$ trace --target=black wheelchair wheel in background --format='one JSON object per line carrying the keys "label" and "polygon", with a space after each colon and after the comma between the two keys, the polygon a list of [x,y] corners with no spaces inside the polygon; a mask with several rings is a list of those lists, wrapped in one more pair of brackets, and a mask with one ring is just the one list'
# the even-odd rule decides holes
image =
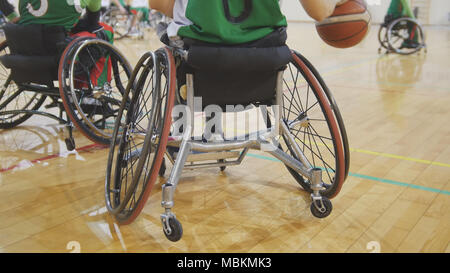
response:
{"label": "black wheelchair wheel in background", "polygon": [[109,144],[112,136],[115,121],[122,101],[122,97],[124,93],[130,77],[132,69],[126,58],[115,47],[104,40],[81,37],[74,40],[67,46],[60,60],[58,74],[60,95],[64,105],[65,110],[73,123],[86,137],[95,142],[101,144]]}
{"label": "black wheelchair wheel in background", "polygon": [[[17,84],[10,78],[11,71],[0,63],[0,113],[6,113],[8,114],[0,114],[0,129],[7,129],[15,127],[29,119],[34,114],[28,113],[21,113],[16,110],[37,111],[42,105],[46,99],[45,95],[32,91],[28,91],[26,86]],[[10,53],[6,40],[0,44],[0,56],[2,56]],[[16,111],[14,112],[8,113],[10,111]]]}
{"label": "black wheelchair wheel in background", "polygon": [[[411,18],[403,17],[404,18],[399,18],[390,23],[387,28],[387,44],[390,50],[402,55],[408,55],[417,52],[423,48],[426,48],[425,42],[425,38],[422,27],[416,20]],[[413,39],[412,40],[412,36],[417,38]]]}

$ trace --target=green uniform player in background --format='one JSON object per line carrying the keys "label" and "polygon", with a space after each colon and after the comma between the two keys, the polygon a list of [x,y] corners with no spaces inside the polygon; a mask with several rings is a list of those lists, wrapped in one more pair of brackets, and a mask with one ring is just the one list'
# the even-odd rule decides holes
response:
{"label": "green uniform player in background", "polygon": [[96,12],[100,10],[101,6],[101,0],[20,0],[19,5],[20,19],[19,24],[27,25],[28,24],[38,24],[64,26],[69,32],[78,22],[84,9],[86,9],[91,12]]}
{"label": "green uniform player in background", "polygon": [[[392,21],[398,18],[403,17],[408,17],[414,19],[416,19],[414,14],[411,9],[408,0],[392,0],[388,9],[387,14],[385,18],[385,25]],[[409,35],[409,39],[405,40],[401,47],[409,48],[413,48],[417,47],[418,43],[418,37],[416,29],[415,31],[415,26],[409,24],[408,28]]]}

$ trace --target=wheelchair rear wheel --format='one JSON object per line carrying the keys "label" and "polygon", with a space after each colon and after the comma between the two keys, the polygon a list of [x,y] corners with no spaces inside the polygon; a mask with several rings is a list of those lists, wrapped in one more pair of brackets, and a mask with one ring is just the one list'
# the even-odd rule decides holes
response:
{"label": "wheelchair rear wheel", "polygon": [[117,49],[107,42],[102,40],[82,37],[76,39],[69,44],[61,57],[59,67],[58,78],[59,76],[59,90],[65,109],[71,120],[75,125],[86,137],[95,142],[101,144],[109,144],[112,135],[114,123],[121,104],[122,98],[131,75],[131,67],[126,59]]}
{"label": "wheelchair rear wheel", "polygon": [[[10,79],[10,75],[11,71],[5,67],[0,62],[0,112],[6,112],[20,110],[30,110],[35,111],[39,109],[45,101],[46,97],[45,95],[35,92],[27,90],[25,86],[18,85]],[[29,113],[18,113],[11,112],[10,114],[0,115],[0,129],[7,129],[12,128],[24,122],[33,115]],[[9,54],[9,49],[6,41],[0,44],[0,56],[3,55]]]}
{"label": "wheelchair rear wheel", "polygon": [[[106,175],[105,194],[107,207],[119,223],[124,224],[130,223],[139,215],[147,200],[158,176],[163,161],[170,129],[171,117],[171,111],[174,104],[176,79],[175,70],[175,64],[169,49],[158,50],[155,54],[147,53],[141,58],[134,71],[129,85],[124,96],[117,120],[111,143]],[[131,102],[127,107],[125,101]]]}
{"label": "wheelchair rear wheel", "polygon": [[386,36],[387,40],[386,42],[389,50],[399,54],[406,55],[412,54],[426,47],[424,34],[422,28],[419,23],[415,20],[411,18],[398,18],[389,24],[387,28]]}
{"label": "wheelchair rear wheel", "polygon": [[[290,136],[282,135],[281,148],[299,160],[295,149],[300,149],[312,168],[320,168],[324,173],[323,177],[324,189],[320,193],[327,198],[333,198],[338,194],[348,174],[349,164],[349,151],[347,137],[343,121],[335,101],[319,74],[305,58],[298,53],[294,52],[292,61],[285,70],[283,84],[284,96],[282,110],[282,118],[290,132]],[[307,191],[312,192],[311,183],[291,168],[287,167],[289,171],[300,185]],[[291,136],[295,143],[288,140]]]}
{"label": "wheelchair rear wheel", "polygon": [[378,34],[378,38],[381,48],[379,49],[379,53],[381,53],[381,49],[383,48],[387,50],[389,47],[387,41],[387,29],[386,25],[382,24],[379,29]]}

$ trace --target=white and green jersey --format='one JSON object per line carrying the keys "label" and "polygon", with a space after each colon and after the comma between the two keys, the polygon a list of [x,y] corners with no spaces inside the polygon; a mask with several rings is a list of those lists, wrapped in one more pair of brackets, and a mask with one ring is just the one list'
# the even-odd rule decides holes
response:
{"label": "white and green jersey", "polygon": [[236,44],[249,42],[263,38],[272,32],[277,28],[287,26],[286,18],[281,12],[278,0],[176,0],[173,12],[173,21],[168,27],[167,32],[169,37],[177,36],[190,38],[212,43],[231,44]]}
{"label": "white and green jersey", "polygon": [[19,0],[20,24],[39,24],[63,26],[68,30],[72,29],[75,24],[77,23],[85,8],[93,12],[98,11],[101,7],[101,0]]}

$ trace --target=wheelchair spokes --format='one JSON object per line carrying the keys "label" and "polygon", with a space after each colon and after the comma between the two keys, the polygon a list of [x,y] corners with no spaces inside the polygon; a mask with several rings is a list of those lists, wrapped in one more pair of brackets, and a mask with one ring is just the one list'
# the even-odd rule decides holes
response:
{"label": "wheelchair spokes", "polygon": [[[25,90],[25,88],[18,85],[11,79],[11,71],[5,67],[0,62],[0,114],[0,129],[6,129],[14,127],[22,123],[32,116],[32,113],[18,112],[13,112],[16,110],[34,111],[39,109],[46,99],[45,95]],[[0,54],[1,56],[9,54],[9,48],[5,42],[0,45]]]}
{"label": "wheelchair spokes", "polygon": [[[174,95],[174,87],[169,78],[174,77],[168,73],[167,56],[160,52],[155,55],[150,53],[143,56],[136,67],[131,80],[133,84],[128,86],[118,117],[119,121],[125,115],[125,122],[116,122],[116,127],[113,136],[113,141],[108,159],[108,164],[106,184],[106,191],[107,207],[120,223],[128,223],[134,220],[143,208],[157,177],[158,172],[162,162],[167,142],[168,132],[163,126],[170,116],[169,105],[173,105]],[[128,110],[124,107],[126,99],[131,101]],[[122,131],[120,139],[115,138]],[[118,141],[119,145],[113,150],[114,146]]]}
{"label": "wheelchair spokes", "polygon": [[[379,32],[379,41],[382,48],[384,48],[389,52],[394,52],[398,54],[407,55],[412,54],[421,50],[422,48],[426,50],[425,37],[421,25],[414,19],[407,17],[402,17],[392,21],[387,24],[381,24]],[[379,52],[382,52],[380,47]]]}
{"label": "wheelchair spokes", "polygon": [[64,102],[67,111],[75,123],[87,137],[96,142],[105,144],[109,143],[113,130],[113,125],[121,104],[122,98],[131,73],[130,66],[123,56],[106,42],[98,40],[86,39],[79,39],[74,41],[69,45],[64,60],[61,60],[61,73],[63,78],[60,81],[60,92]]}
{"label": "wheelchair spokes", "polygon": [[[288,132],[284,133],[280,139],[280,148],[296,159],[301,161],[306,168],[317,168],[323,171],[322,182],[325,189],[321,191],[321,194],[330,198],[336,195],[343,182],[343,172],[345,165],[343,158],[343,148],[341,128],[337,123],[337,118],[333,111],[334,102],[330,102],[326,97],[320,83],[308,68],[304,64],[300,65],[301,60],[298,58],[290,64],[284,72],[283,87],[282,121]],[[288,166],[286,166],[298,183],[307,191],[312,192],[311,182]]]}

